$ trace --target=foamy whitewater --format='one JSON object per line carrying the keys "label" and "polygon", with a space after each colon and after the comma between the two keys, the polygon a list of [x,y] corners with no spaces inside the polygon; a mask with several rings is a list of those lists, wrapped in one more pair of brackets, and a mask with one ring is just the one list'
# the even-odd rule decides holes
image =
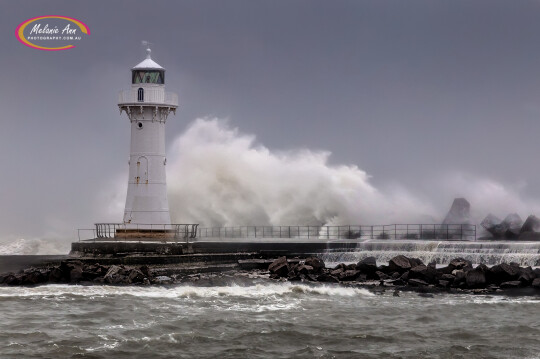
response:
{"label": "foamy whitewater", "polygon": [[[243,133],[225,120],[204,118],[195,120],[168,146],[167,183],[172,222],[183,223],[198,223],[202,226],[295,225],[389,224],[394,223],[441,223],[454,197],[466,197],[472,205],[473,222],[477,223],[490,212],[502,218],[510,212],[517,212],[524,218],[532,213],[540,214],[540,207],[534,199],[521,196],[522,185],[507,185],[486,177],[456,172],[443,174],[432,179],[428,193],[437,193],[437,204],[425,194],[417,195],[398,183],[400,178],[378,179],[387,185],[377,188],[367,173],[354,164],[329,164],[330,151],[306,149],[272,150],[257,142],[255,135]],[[0,254],[65,254],[69,249],[69,244],[77,238],[76,228],[66,227],[71,221],[54,228],[56,235],[52,238],[9,240],[0,237]],[[95,194],[100,207],[90,210],[94,215],[87,218],[87,228],[92,228],[93,222],[105,219],[112,222],[120,221],[123,216],[128,173],[126,167],[124,172],[111,175],[102,192]],[[51,228],[43,228],[47,233]]]}
{"label": "foamy whitewater", "polygon": [[536,314],[540,308],[538,297],[520,297],[453,295],[436,295],[431,298],[412,293],[401,293],[398,298],[390,292],[375,295],[364,289],[271,282],[260,279],[224,279],[209,286],[183,285],[172,287],[132,287],[51,285],[32,288],[0,288],[2,323],[0,327],[0,357],[7,358],[315,358],[539,358],[540,347],[538,318]]}

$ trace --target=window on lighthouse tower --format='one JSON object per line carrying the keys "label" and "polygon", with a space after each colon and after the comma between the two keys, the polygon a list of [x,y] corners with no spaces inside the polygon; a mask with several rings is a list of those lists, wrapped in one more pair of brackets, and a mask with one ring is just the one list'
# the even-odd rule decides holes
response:
{"label": "window on lighthouse tower", "polygon": [[144,102],[144,90],[143,88],[139,88],[138,90],[137,97],[138,102]]}
{"label": "window on lighthouse tower", "polygon": [[134,84],[145,83],[160,84],[164,84],[164,71],[160,70],[133,70],[132,83]]}

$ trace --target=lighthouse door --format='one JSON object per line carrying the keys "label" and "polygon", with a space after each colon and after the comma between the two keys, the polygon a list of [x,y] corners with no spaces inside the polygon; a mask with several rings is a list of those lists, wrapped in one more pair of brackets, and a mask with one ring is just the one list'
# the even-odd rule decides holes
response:
{"label": "lighthouse door", "polygon": [[146,157],[142,156],[138,158],[137,163],[137,173],[136,180],[137,184],[148,184],[148,161]]}

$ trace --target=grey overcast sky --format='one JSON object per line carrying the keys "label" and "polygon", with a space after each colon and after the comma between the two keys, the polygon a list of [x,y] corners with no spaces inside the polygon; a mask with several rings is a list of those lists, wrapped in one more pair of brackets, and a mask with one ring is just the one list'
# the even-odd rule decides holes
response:
{"label": "grey overcast sky", "polygon": [[[171,143],[198,117],[228,118],[230,126],[257,137],[257,142],[276,152],[300,148],[331,151],[330,164],[357,165],[369,174],[371,183],[381,190],[394,183],[423,198],[448,207],[453,197],[469,193],[466,178],[484,178],[510,188],[534,206],[540,202],[540,169],[536,162],[540,149],[540,1],[524,0],[331,0],[325,0],[57,1],[0,0],[0,153],[2,166],[0,181],[0,238],[8,239],[66,235],[76,236],[75,228],[87,228],[97,221],[119,222],[122,218],[106,218],[100,209],[109,206],[107,197],[97,195],[126,172],[129,149],[129,127],[127,119],[119,114],[116,103],[118,90],[130,87],[130,68],[145,58],[141,40],[153,42],[153,58],[167,69],[167,89],[179,93],[181,108],[167,123],[167,143]],[[36,50],[22,45],[13,35],[18,24],[32,17],[52,14],[73,17],[86,23],[92,34],[74,49],[54,52]],[[435,182],[456,174],[465,176],[461,190],[441,191]]]}

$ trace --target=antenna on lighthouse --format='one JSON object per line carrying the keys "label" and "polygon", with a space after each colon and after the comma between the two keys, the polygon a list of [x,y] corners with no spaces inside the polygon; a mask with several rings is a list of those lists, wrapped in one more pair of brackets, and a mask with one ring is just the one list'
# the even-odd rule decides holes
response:
{"label": "antenna on lighthouse", "polygon": [[146,58],[149,59],[150,59],[151,54],[151,50],[150,45],[153,45],[149,41],[143,40],[141,41],[142,45],[146,47],[146,51],[147,55]]}

